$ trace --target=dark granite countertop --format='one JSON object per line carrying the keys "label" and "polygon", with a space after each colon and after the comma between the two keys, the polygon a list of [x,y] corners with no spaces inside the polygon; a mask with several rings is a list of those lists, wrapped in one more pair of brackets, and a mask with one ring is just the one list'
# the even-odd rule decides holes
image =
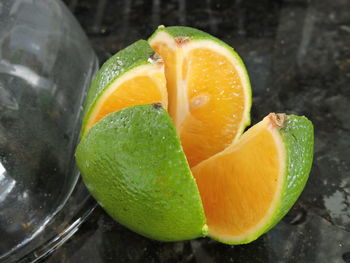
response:
{"label": "dark granite countertop", "polygon": [[315,126],[315,157],[312,172],[305,190],[297,203],[289,213],[276,227],[251,244],[239,246],[228,246],[206,238],[176,243],[163,243],[150,240],[128,230],[114,221],[98,207],[70,240],[48,258],[45,262],[82,262],[86,263],[113,262],[294,262],[350,262],[350,38],[350,4],[348,0],[292,0],[270,1],[266,0],[226,1],[205,0],[197,1],[125,0],[121,1],[103,0],[65,0],[87,33],[101,61],[125,46],[141,38],[147,38],[159,24],[172,25],[187,25],[202,29],[222,39],[234,47],[243,58],[250,74],[253,92],[252,124],[257,122],[270,111],[292,113],[309,116]]}

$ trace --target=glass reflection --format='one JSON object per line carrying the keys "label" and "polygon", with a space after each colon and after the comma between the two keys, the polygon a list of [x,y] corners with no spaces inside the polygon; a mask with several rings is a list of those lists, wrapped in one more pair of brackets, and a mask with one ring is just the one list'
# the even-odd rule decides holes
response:
{"label": "glass reflection", "polygon": [[1,162],[0,163],[0,203],[3,202],[6,198],[11,192],[15,186],[16,182],[15,180],[8,176],[5,168]]}

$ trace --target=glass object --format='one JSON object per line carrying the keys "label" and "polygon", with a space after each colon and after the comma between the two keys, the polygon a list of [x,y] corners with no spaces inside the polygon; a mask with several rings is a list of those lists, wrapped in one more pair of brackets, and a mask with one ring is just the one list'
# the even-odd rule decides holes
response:
{"label": "glass object", "polygon": [[86,89],[97,68],[97,59],[82,29],[62,2],[51,0],[1,0],[0,5],[0,238],[0,262],[22,261],[29,262],[39,258],[70,236],[94,206],[94,202],[89,201],[89,196],[81,182],[74,161],[74,151],[78,138],[81,119],[81,107]]}

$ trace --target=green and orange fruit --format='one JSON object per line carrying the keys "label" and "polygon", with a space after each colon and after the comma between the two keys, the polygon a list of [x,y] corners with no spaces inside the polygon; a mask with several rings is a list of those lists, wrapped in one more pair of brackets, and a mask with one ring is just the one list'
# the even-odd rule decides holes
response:
{"label": "green and orange fruit", "polygon": [[232,48],[221,41],[201,31],[185,27],[160,27],[148,41],[139,41],[116,54],[102,67],[92,85],[87,98],[81,140],[76,151],[76,160],[88,189],[105,210],[117,221],[138,233],[157,240],[176,241],[208,236],[227,244],[241,244],[251,242],[274,226],[288,211],[295,202],[305,186],[311,167],[313,155],[313,127],[311,122],[304,117],[272,113],[241,135],[250,121],[251,91],[248,77],[242,61]]}

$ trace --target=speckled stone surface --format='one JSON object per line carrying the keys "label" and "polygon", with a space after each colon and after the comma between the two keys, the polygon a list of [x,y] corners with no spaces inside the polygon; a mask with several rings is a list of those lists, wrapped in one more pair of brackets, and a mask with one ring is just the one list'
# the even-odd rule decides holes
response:
{"label": "speckled stone surface", "polygon": [[150,240],[133,233],[112,220],[101,208],[97,208],[70,240],[48,258],[45,262],[82,262],[86,263],[113,262],[243,262],[247,263],[264,262],[350,262],[350,4],[348,0],[331,0],[305,1],[299,0],[269,1],[265,0],[255,1],[216,1],[212,0],[198,1],[125,0],[119,1],[65,0],[82,25],[102,60],[129,44],[141,38],[147,38],[158,24],[173,25],[187,25],[202,29],[222,39],[235,48],[246,63],[252,81],[253,97],[252,122],[256,123],[269,112],[282,112],[305,115],[311,119],[315,126],[315,157],[311,176],[301,197],[289,214],[273,229],[253,243],[242,246],[228,246],[206,239],[175,243],[163,243]]}

